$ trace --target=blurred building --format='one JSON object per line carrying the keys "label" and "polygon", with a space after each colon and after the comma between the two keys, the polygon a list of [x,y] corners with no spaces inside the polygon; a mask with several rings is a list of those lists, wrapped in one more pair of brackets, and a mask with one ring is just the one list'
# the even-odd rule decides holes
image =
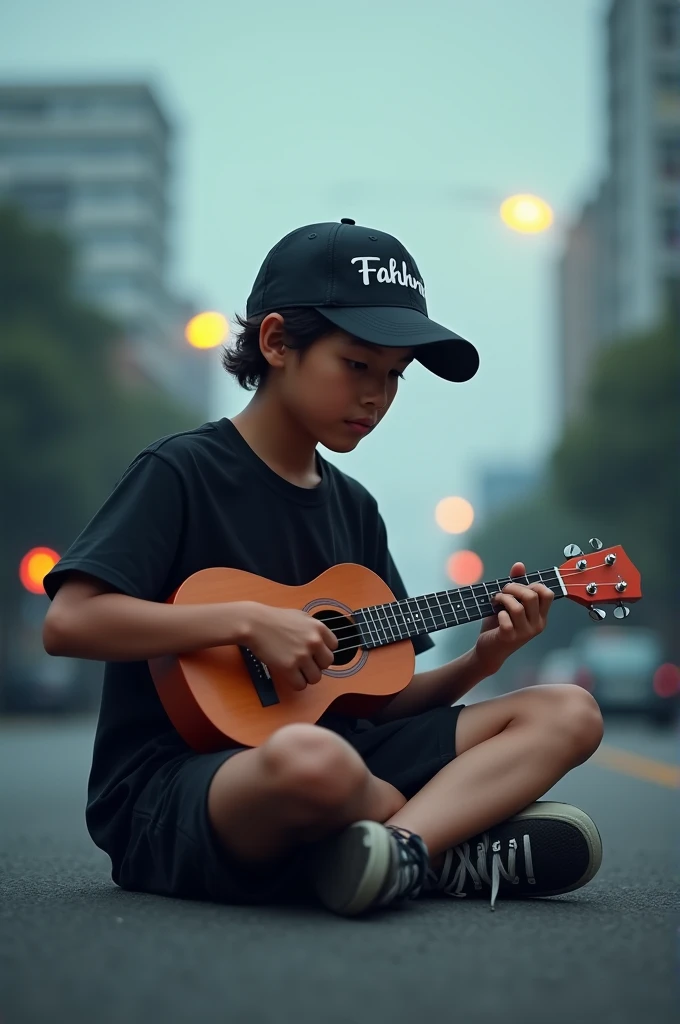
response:
{"label": "blurred building", "polygon": [[481,469],[477,478],[475,509],[476,526],[482,524],[494,515],[499,513],[529,495],[540,479],[541,469],[538,465],[528,466],[517,464],[502,463],[497,465],[487,465]]}
{"label": "blurred building", "polygon": [[207,409],[211,359],[189,347],[182,337],[186,317],[197,311],[185,299],[177,299],[167,286],[168,233],[171,216],[169,197],[171,126],[149,87],[143,84],[95,84],[87,85],[0,85],[0,200],[15,203],[34,219],[62,229],[75,244],[75,286],[81,297],[110,312],[126,329],[121,362],[199,412]]}
{"label": "blurred building", "polygon": [[559,270],[562,407],[565,418],[574,417],[581,407],[585,382],[593,357],[600,348],[630,334],[654,327],[672,304],[676,309],[680,292],[680,3],[676,0],[611,0],[606,23],[607,52],[606,59],[608,146],[608,170],[604,181],[568,234]]}

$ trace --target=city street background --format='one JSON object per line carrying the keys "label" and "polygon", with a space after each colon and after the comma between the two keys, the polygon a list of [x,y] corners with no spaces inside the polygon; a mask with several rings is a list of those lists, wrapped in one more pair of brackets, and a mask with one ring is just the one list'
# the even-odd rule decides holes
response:
{"label": "city street background", "polygon": [[[680,498],[676,473],[680,424],[680,0],[349,0],[335,7],[308,0],[240,4],[203,0],[171,9],[156,0],[103,7],[76,0],[7,0],[0,16],[0,732],[0,1024],[231,1017],[240,1022],[409,1020],[418,1017],[662,1024],[676,1019],[680,661]],[[517,559],[531,570],[561,565],[571,544],[585,555],[619,544],[642,577],[642,597],[596,623],[571,600],[554,606],[547,629],[470,695],[472,702],[533,684],[571,683],[592,691],[605,715],[606,740],[592,761],[569,774],[548,796],[584,807],[603,833],[605,860],[593,884],[569,896],[527,904],[420,903],[370,921],[345,921],[305,911],[218,907],[122,893],[110,881],[107,860],[85,834],[84,807],[102,666],[45,654],[41,627],[49,604],[41,581],[103,502],[135,455],[157,438],[240,412],[250,396],[225,375],[219,363],[265,255],[281,236],[301,225],[347,218],[395,235],[412,251],[426,284],[429,315],[475,343],[481,370],[471,382],[454,386],[412,364],[386,421],[348,456],[322,453],[375,494],[387,526],[390,547],[411,596],[503,577]],[[477,624],[439,632],[417,668],[440,665],[473,646]]]}

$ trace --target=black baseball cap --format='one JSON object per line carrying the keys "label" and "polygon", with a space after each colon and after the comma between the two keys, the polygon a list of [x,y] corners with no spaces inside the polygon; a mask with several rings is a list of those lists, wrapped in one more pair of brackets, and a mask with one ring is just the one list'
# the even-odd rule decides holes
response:
{"label": "black baseball cap", "polygon": [[342,330],[361,340],[387,347],[415,347],[414,357],[436,375],[451,381],[462,382],[473,378],[479,366],[478,352],[472,344],[449,329],[428,318],[424,283],[413,258],[396,238],[384,232],[358,225],[348,217],[339,222],[312,224],[293,230],[274,246],[265,258],[247,302],[247,317],[298,307],[313,308]]}

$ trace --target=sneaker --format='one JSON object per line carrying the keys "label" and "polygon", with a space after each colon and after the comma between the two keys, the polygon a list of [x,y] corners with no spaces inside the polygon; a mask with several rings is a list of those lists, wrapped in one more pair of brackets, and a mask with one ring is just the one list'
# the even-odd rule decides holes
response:
{"label": "sneaker", "polygon": [[468,841],[447,851],[444,864],[439,875],[430,867],[422,893],[428,896],[441,894],[459,897],[487,897],[490,889],[492,911],[498,898],[548,897],[570,892],[583,886],[593,878],[599,869],[602,858],[602,845],[598,830],[591,818],[577,807],[561,802],[539,801],[530,805],[518,814]]}
{"label": "sneaker", "polygon": [[429,866],[428,850],[420,836],[407,830],[369,820],[354,822],[338,835],[321,843],[314,857],[313,869],[315,889],[321,901],[328,909],[345,916],[355,916],[363,912],[417,896],[424,884]]}

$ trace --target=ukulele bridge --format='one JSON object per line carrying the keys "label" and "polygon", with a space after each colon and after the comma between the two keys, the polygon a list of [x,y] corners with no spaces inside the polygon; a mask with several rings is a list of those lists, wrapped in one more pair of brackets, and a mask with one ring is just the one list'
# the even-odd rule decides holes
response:
{"label": "ukulele bridge", "polygon": [[280,703],[271,675],[266,665],[257,658],[249,648],[239,645],[239,648],[262,707],[267,707]]}

